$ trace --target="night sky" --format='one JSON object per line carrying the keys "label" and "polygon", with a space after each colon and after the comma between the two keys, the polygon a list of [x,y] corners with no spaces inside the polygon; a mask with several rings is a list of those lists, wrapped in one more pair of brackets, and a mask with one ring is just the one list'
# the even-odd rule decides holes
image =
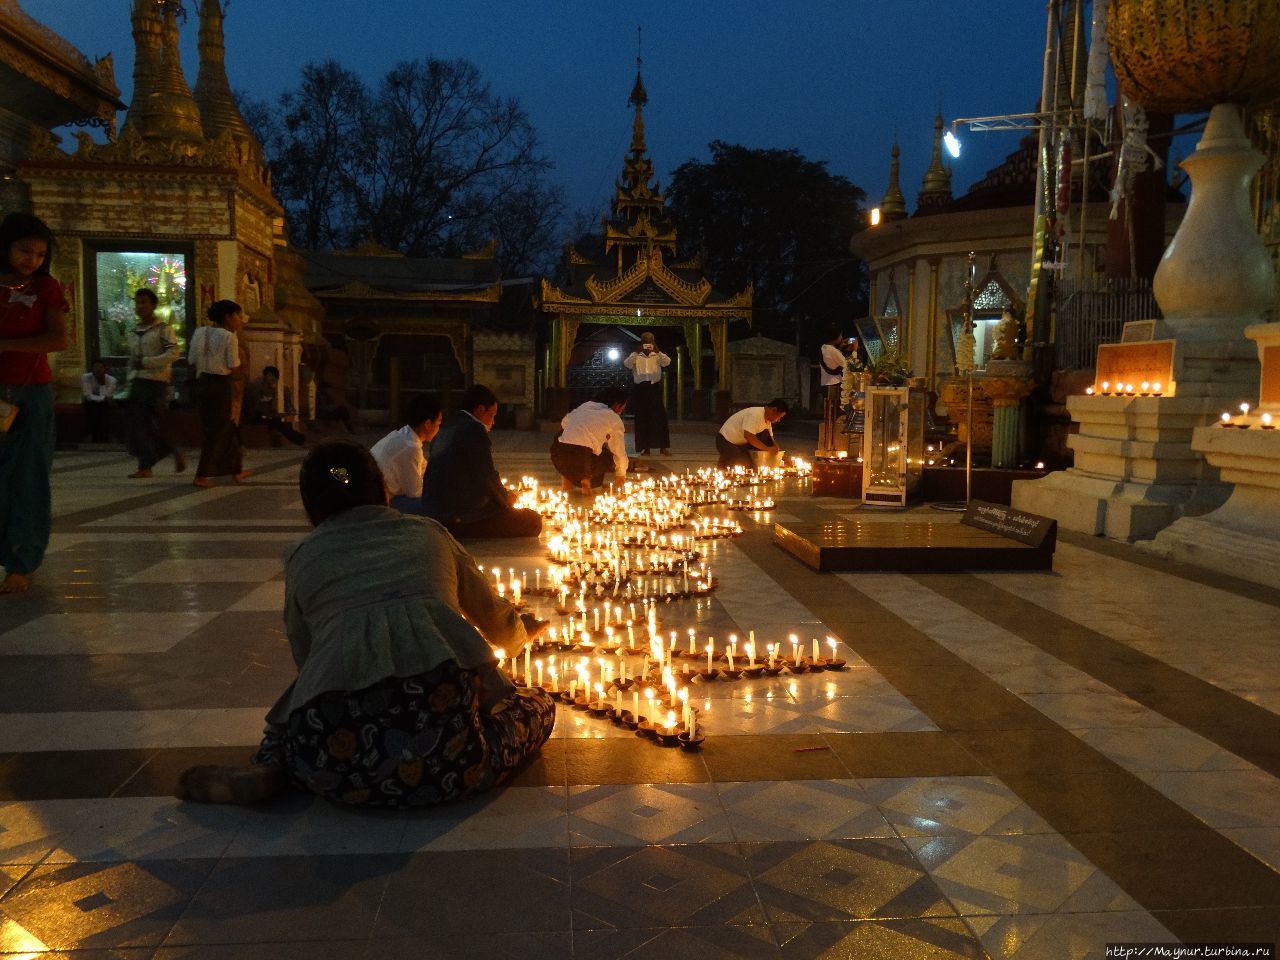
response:
{"label": "night sky", "polygon": [[[647,141],[660,179],[687,158],[708,159],[707,143],[716,138],[753,147],[795,148],[864,188],[871,206],[883,195],[894,135],[902,146],[902,187],[912,208],[929,158],[934,114],[969,117],[1032,111],[1039,93],[1045,23],[1044,5],[1030,0],[984,0],[980,3],[944,3],[937,0],[661,0],[639,5],[565,0],[232,0],[226,21],[228,72],[233,88],[270,101],[296,83],[302,64],[332,57],[373,83],[396,61],[429,56],[470,59],[497,93],[521,100],[574,210],[605,208],[629,142],[631,113],[626,101],[634,80],[637,20],[642,21]],[[24,9],[79,47],[91,60],[110,52],[125,102],[131,94],[133,52],[128,0],[21,0]],[[1017,146],[1018,133],[971,133],[954,167],[953,190],[958,195]],[[183,27],[183,65],[192,86],[197,72],[195,16]]]}

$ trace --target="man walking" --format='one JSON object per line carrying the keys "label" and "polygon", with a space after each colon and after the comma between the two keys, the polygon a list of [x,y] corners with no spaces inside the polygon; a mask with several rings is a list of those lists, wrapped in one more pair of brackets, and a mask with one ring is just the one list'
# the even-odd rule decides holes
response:
{"label": "man walking", "polygon": [[128,451],[137,458],[138,469],[128,476],[133,479],[149,478],[156,463],[169,456],[174,457],[175,473],[184,472],[186,459],[169,438],[167,428],[169,397],[173,363],[181,357],[181,351],[174,331],[156,315],[158,299],[154,291],[145,287],[136,292],[134,299],[138,323],[129,334],[128,406],[129,436]]}

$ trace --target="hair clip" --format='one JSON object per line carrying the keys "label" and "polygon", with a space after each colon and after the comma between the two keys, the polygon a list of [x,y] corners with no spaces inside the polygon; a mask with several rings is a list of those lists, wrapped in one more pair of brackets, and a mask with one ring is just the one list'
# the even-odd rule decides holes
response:
{"label": "hair clip", "polygon": [[344,467],[331,467],[328,472],[332,478],[342,484],[346,485],[350,485],[350,475],[348,470]]}

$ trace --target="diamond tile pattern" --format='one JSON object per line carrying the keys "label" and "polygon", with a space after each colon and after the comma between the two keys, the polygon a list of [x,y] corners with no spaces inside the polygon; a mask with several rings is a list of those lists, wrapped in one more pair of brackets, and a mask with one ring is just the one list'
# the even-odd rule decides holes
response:
{"label": "diamond tile pattern", "polygon": [[[265,711],[295,674],[281,625],[281,550],[309,529],[296,494],[296,452],[249,451],[252,484],[203,492],[164,476],[139,485],[122,453],[59,453],[55,466],[56,531],[35,591],[0,599],[0,950],[28,958],[70,951],[86,960],[389,960],[403,957],[628,960],[999,958],[1033,960],[1098,956],[1105,942],[1260,939],[1280,928],[1280,743],[1279,592],[1167,566],[1123,548],[1061,535],[1054,575],[814,575],[772,546],[770,524],[748,519],[744,538],[703,545],[720,585],[711,599],[662,606],[663,625],[722,638],[755,630],[758,643],[836,636],[845,671],[692,685],[707,737],[700,753],[661,749],[608,722],[562,708],[551,743],[507,788],[467,803],[401,814],[345,810],[295,794],[254,808],[193,807],[169,796],[176,773],[193,762],[243,762],[257,744]],[[503,472],[551,479],[543,433],[493,433]],[[782,515],[808,520],[863,514],[792,481],[776,491]],[[532,570],[546,565],[542,542],[469,543],[480,565]],[[677,430],[673,467],[704,464],[711,436]],[[915,522],[910,514],[875,516],[875,523]]]}

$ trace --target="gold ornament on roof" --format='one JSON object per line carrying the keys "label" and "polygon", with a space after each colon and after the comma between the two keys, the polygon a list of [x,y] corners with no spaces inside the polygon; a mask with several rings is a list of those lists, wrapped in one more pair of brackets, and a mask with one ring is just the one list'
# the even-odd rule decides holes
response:
{"label": "gold ornament on roof", "polygon": [[1125,94],[1148,109],[1172,113],[1202,111],[1220,102],[1260,106],[1280,101],[1280,0],[1108,0],[1108,40],[1119,85]]}

